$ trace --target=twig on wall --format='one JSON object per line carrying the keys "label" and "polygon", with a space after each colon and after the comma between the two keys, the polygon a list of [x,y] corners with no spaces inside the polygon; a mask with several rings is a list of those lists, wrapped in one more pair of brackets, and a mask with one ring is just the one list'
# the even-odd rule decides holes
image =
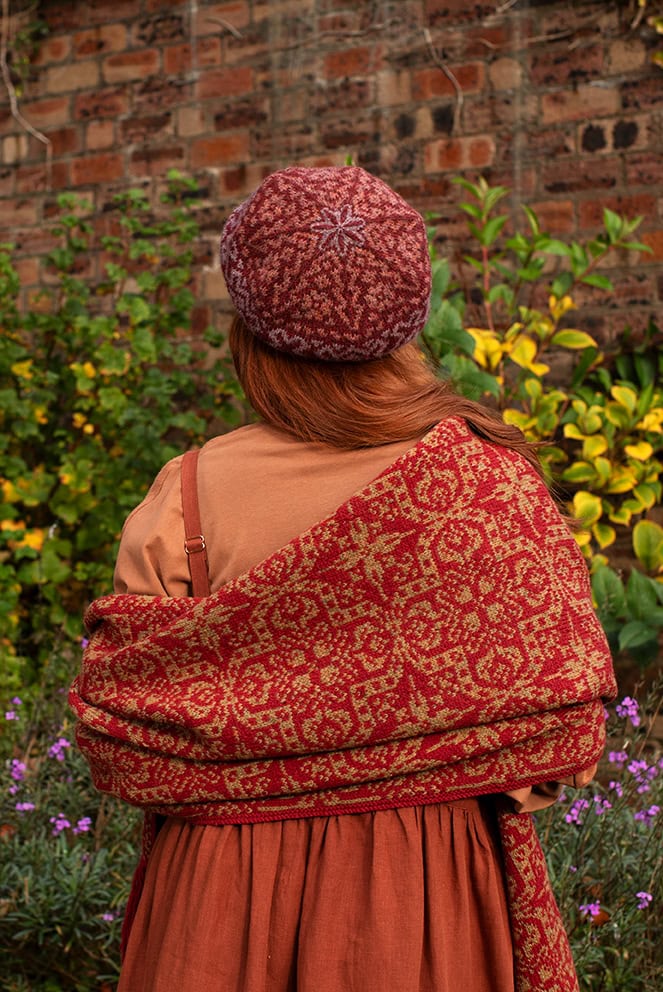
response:
{"label": "twig on wall", "polygon": [[455,75],[442,58],[434,46],[431,37],[430,31],[427,27],[423,29],[424,37],[431,56],[434,62],[441,70],[451,82],[454,88],[456,96],[452,129],[452,133],[456,132],[458,123],[464,100],[463,91]]}
{"label": "twig on wall", "polygon": [[236,38],[239,39],[243,37],[240,31],[236,27],[226,20],[217,16],[212,17],[207,17],[205,21],[217,24],[230,33]]}
{"label": "twig on wall", "polygon": [[52,144],[49,138],[37,129],[24,117],[19,108],[16,90],[12,80],[8,60],[10,10],[9,9],[9,0],[2,0],[2,19],[0,39],[0,71],[4,85],[8,95],[11,114],[24,130],[41,142],[46,145],[47,163],[47,169],[50,183],[51,160],[52,154]]}

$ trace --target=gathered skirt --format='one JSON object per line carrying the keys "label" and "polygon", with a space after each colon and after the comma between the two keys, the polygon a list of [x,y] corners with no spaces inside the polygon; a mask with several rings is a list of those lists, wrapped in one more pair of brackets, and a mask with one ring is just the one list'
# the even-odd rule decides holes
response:
{"label": "gathered skirt", "polygon": [[464,800],[451,803],[378,812],[219,827],[194,825],[178,819],[168,819],[156,839],[125,957],[118,992],[514,992],[513,954],[500,849],[491,800]]}

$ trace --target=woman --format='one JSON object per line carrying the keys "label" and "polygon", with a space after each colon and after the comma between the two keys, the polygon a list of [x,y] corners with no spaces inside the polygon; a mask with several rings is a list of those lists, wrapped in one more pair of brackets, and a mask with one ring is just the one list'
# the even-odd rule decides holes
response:
{"label": "woman", "polygon": [[87,618],[92,640],[70,698],[79,718],[78,743],[89,758],[96,785],[148,810],[144,858],[134,886],[120,991],[297,992],[535,992],[576,990],[576,977],[528,812],[554,800],[560,780],[584,784],[603,747],[603,699],[614,692],[609,653],[593,612],[584,561],[544,487],[533,446],[479,406],[455,396],[432,375],[413,341],[427,319],[431,269],[423,221],[390,187],[358,168],[286,169],[271,176],[229,217],[221,243],[221,263],[238,313],[229,338],[239,378],[261,421],[205,444],[194,477],[179,459],[169,462],[124,527],[115,576],[116,595],[94,603]]}

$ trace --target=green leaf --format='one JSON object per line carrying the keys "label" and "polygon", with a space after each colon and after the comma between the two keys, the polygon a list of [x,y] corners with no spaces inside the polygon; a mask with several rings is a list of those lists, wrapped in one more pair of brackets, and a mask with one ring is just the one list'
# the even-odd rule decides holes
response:
{"label": "green leaf", "polygon": [[533,209],[523,203],[522,208],[526,216],[533,234],[537,236],[540,232],[540,227],[537,215]]}
{"label": "green leaf", "polygon": [[591,579],[592,591],[597,604],[597,611],[601,620],[608,617],[617,618],[624,616],[626,611],[626,600],[624,587],[617,573],[609,567],[604,565],[596,569]]}
{"label": "green leaf", "polygon": [[577,483],[594,481],[596,474],[594,468],[590,463],[582,461],[578,461],[565,470],[562,474],[562,480],[568,482]]}
{"label": "green leaf", "polygon": [[447,258],[441,258],[435,260],[432,264],[432,295],[442,298],[446,292],[450,281],[450,267]]}
{"label": "green leaf", "polygon": [[595,341],[588,333],[578,330],[570,329],[560,331],[553,335],[551,340],[551,344],[570,349],[582,349],[590,347],[598,348]]}
{"label": "green leaf", "polygon": [[582,277],[580,281],[583,283],[609,292],[613,290],[613,285],[610,279],[606,276],[595,273],[591,273]]}
{"label": "green leaf", "polygon": [[617,214],[608,208],[604,208],[603,215],[604,226],[610,243],[613,244],[617,242],[622,234],[623,226],[622,218]]}
{"label": "green leaf", "polygon": [[637,557],[647,572],[656,572],[663,568],[663,527],[651,521],[641,520],[634,526],[632,538],[634,551]]}
{"label": "green leaf", "polygon": [[490,246],[496,241],[504,225],[508,219],[507,215],[492,218],[487,221],[481,233],[480,242],[483,246]]}
{"label": "green leaf", "polygon": [[622,628],[619,634],[619,646],[620,650],[627,650],[644,646],[657,639],[657,633],[656,629],[641,621],[631,621]]}
{"label": "green leaf", "polygon": [[627,604],[632,617],[647,623],[652,612],[657,606],[657,596],[654,581],[634,568],[631,572],[626,587]]}

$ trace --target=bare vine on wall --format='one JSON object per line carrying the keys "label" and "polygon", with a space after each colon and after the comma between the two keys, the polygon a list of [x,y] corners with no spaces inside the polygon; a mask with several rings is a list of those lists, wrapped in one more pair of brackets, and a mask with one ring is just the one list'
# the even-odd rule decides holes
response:
{"label": "bare vine on wall", "polygon": [[[34,49],[37,38],[42,29],[40,22],[34,22],[24,29],[11,35],[12,13],[9,0],[2,0],[2,18],[0,28],[0,73],[8,98],[11,115],[26,133],[31,135],[46,146],[47,166],[49,177],[51,168],[52,144],[49,138],[31,124],[23,115],[19,106],[19,92],[12,76],[12,68],[22,79],[29,67],[30,55]],[[15,56],[10,66],[10,55]]]}

